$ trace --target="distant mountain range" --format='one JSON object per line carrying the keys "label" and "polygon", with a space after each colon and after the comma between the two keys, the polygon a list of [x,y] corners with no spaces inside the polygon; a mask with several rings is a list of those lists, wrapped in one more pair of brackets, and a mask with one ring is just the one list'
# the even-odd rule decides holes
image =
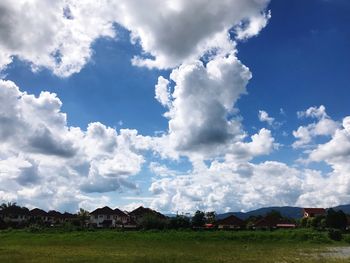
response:
{"label": "distant mountain range", "polygon": [[[247,219],[251,216],[259,216],[259,215],[263,216],[270,212],[270,211],[275,210],[281,213],[282,216],[290,218],[297,219],[302,217],[302,207],[282,206],[284,207],[267,207],[261,208],[247,212],[231,212],[220,214],[219,214],[215,217],[218,219],[222,219],[227,217],[231,215],[234,215],[243,220]],[[341,205],[334,207],[333,208],[333,209],[338,210],[342,210],[345,214],[350,214],[350,204],[346,205]],[[170,214],[166,215],[170,217],[175,216],[176,215]]]}
{"label": "distant mountain range", "polygon": [[[302,207],[282,206],[284,207],[267,207],[261,208],[244,213],[245,212],[231,212],[220,214],[218,214],[216,218],[218,219],[222,219],[227,217],[231,215],[234,215],[243,220],[247,219],[251,216],[259,216],[259,215],[263,216],[272,211],[273,210],[280,212],[283,217],[293,218],[294,219],[301,218],[302,216]],[[340,205],[335,207],[331,207],[335,210],[342,210],[345,214],[350,214],[350,204],[346,205]]]}
{"label": "distant mountain range", "polygon": [[302,209],[303,208],[299,207],[283,206],[285,207],[267,207],[261,208],[247,212],[231,212],[220,214],[218,214],[216,218],[218,219],[222,219],[227,217],[231,215],[234,215],[243,220],[247,219],[251,216],[263,216],[273,210],[280,212],[282,216],[290,218],[298,218],[302,217]]}

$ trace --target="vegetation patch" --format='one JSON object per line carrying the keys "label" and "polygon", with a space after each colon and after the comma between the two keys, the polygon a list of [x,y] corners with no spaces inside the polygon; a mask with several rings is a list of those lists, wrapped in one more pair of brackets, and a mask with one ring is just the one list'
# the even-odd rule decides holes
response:
{"label": "vegetation patch", "polygon": [[123,231],[109,230],[58,232],[47,231],[33,232],[23,230],[0,231],[0,262],[120,262],[124,263],[139,262],[188,262],[302,262],[347,262],[345,258],[339,259],[322,254],[334,246],[346,245],[345,241],[338,242],[331,240],[325,232],[310,230],[243,231]]}

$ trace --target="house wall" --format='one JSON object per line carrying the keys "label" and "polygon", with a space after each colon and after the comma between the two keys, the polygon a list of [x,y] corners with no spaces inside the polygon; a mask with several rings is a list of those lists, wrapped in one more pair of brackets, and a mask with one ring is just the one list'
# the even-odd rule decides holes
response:
{"label": "house wall", "polygon": [[98,228],[99,227],[103,227],[102,223],[104,222],[102,221],[108,220],[112,220],[112,226],[115,226],[115,221],[112,215],[91,215],[90,218],[90,223],[92,224],[96,224]]}
{"label": "house wall", "polygon": [[118,222],[123,222],[121,223],[126,224],[128,221],[128,217],[122,217],[115,215],[90,215],[90,223],[92,224],[96,224],[98,228],[99,227],[103,227],[102,223],[106,220],[112,220],[112,227],[116,227],[116,226]]}
{"label": "house wall", "polygon": [[24,215],[9,215],[5,214],[3,217],[3,220],[6,222],[12,222],[19,223],[24,222],[28,220],[28,216]]}

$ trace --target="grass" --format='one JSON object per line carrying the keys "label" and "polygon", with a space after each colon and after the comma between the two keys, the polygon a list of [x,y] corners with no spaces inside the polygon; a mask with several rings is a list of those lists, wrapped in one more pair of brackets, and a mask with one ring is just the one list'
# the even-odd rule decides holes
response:
{"label": "grass", "polygon": [[77,232],[50,231],[35,233],[24,231],[26,230],[0,231],[0,262],[92,262],[149,263],[187,263],[196,262],[207,263],[245,262],[349,262],[349,260],[319,256],[331,246],[346,246],[345,242],[336,242],[329,240],[326,233],[307,230],[279,231],[255,231],[223,232],[219,231],[209,232],[178,231],[150,232],[119,232],[111,230],[105,230],[90,232],[85,231]]}

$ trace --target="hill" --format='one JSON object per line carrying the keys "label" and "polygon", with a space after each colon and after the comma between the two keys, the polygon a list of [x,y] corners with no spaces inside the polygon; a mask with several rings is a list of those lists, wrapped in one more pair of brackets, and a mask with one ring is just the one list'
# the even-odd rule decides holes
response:
{"label": "hill", "polygon": [[269,211],[275,210],[281,213],[282,216],[290,218],[294,218],[294,219],[302,217],[302,208],[300,207],[296,207],[287,206],[283,207],[269,207],[261,208],[244,213],[245,212],[231,212],[217,215],[217,218],[220,219],[224,218],[230,215],[234,215],[241,219],[245,220],[251,216],[257,216],[261,215],[262,216],[266,215]]}
{"label": "hill", "polygon": [[[269,212],[273,210],[279,211],[283,217],[297,219],[302,217],[302,207],[283,206],[283,207],[274,206],[272,207],[267,207],[261,208],[247,212],[230,212],[219,214],[217,214],[216,218],[218,219],[222,219],[227,217],[231,215],[234,215],[239,218],[243,220],[247,219],[251,216],[263,216],[267,214]],[[350,214],[350,204],[348,205],[341,205],[334,207],[333,208],[333,209],[338,210],[342,210],[345,214]],[[174,214],[167,214],[168,217],[172,217],[177,216]]]}
{"label": "hill", "polygon": [[[282,216],[290,218],[297,219],[302,217],[302,207],[297,207],[287,206],[279,207],[273,206],[275,207],[267,207],[261,208],[244,213],[245,212],[231,212],[220,214],[217,215],[217,219],[222,219],[231,215],[234,215],[241,219],[245,220],[251,216],[262,216],[266,215],[269,211],[275,210],[280,212]],[[332,208],[335,210],[342,210],[345,214],[350,214],[350,204],[348,205],[340,205]]]}

